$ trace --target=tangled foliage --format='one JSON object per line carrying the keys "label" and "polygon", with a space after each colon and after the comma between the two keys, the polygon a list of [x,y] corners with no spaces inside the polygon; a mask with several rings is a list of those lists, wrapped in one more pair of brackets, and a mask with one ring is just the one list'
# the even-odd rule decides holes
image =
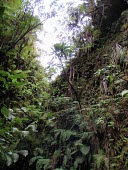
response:
{"label": "tangled foliage", "polygon": [[[58,43],[54,45],[55,54],[60,60],[63,67],[62,73],[54,82],[49,85],[48,78],[48,73],[46,74],[45,70],[36,59],[38,55],[35,49],[34,43],[36,39],[36,31],[42,24],[38,18],[34,16],[31,4],[26,1],[23,2],[14,0],[15,4],[13,6],[11,1],[1,1],[0,4],[0,169],[3,170],[63,170],[81,170],[85,169],[90,170],[96,170],[119,169],[127,170],[128,164],[127,154],[128,152],[128,141],[127,128],[128,116],[127,114],[128,90],[127,66],[128,68],[127,37],[128,33],[127,24],[127,11],[122,11],[126,9],[124,1],[119,1],[114,4],[115,1],[109,1],[110,7],[101,1],[95,4],[93,0],[71,9],[70,14],[71,24],[68,25],[73,29],[84,23],[84,19],[87,14],[91,17],[91,22],[76,33],[73,38],[73,46],[66,45],[66,43]],[[112,24],[109,20],[110,16],[107,12],[114,8],[113,13],[119,4],[123,4],[120,12],[111,18]],[[63,60],[68,60],[67,68],[63,66]],[[111,29],[109,35],[106,35],[106,28],[103,27],[108,24],[107,31]],[[94,24],[95,19],[98,19],[99,26]],[[99,13],[105,10],[100,19]],[[76,58],[71,58],[74,54]]]}

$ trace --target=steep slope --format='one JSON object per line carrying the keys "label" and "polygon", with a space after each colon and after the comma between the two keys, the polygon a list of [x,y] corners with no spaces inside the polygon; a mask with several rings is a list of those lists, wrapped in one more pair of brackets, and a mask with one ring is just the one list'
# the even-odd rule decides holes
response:
{"label": "steep slope", "polygon": [[[76,100],[80,103],[81,108],[81,112],[84,116],[85,122],[88,122],[89,127],[92,132],[94,132],[91,141],[91,150],[93,157],[92,165],[92,169],[97,170],[108,169],[127,170],[128,166],[128,161],[127,157],[128,151],[128,103],[128,49],[128,11],[126,10],[121,13],[121,15],[109,28],[109,32],[104,30],[97,41],[94,41],[94,46],[89,50],[80,49],[78,54],[76,58],[72,59],[70,68],[73,62],[74,70],[74,81],[72,85],[73,89],[68,84],[65,80],[64,73],[60,77],[58,82],[53,83],[53,87],[58,86],[61,90],[60,94],[70,95]],[[69,78],[71,73],[69,67],[67,70]],[[72,89],[72,93],[73,94],[69,93],[70,87]]]}
{"label": "steep slope", "polygon": [[[88,55],[88,62],[93,64],[93,68],[91,71],[91,66],[84,74],[90,71],[91,73],[87,81],[87,84],[83,93],[82,100],[83,111],[82,112],[85,116],[85,120],[89,122],[90,127],[94,133],[94,136],[92,140],[93,152],[97,155],[94,155],[94,160],[97,165],[94,169],[103,169],[104,164],[108,161],[108,169],[121,169],[126,170],[128,167],[127,152],[128,154],[128,133],[127,135],[128,127],[128,108],[127,104],[128,100],[127,94],[128,84],[128,78],[127,80],[128,72],[128,66],[127,68],[128,60],[128,47],[127,49],[128,41],[128,27],[127,23],[128,19],[128,10],[122,13],[121,18],[116,22],[112,28],[114,30],[110,34],[105,37],[101,38],[101,45],[95,51]],[[86,69],[89,65],[84,62],[82,71]]]}

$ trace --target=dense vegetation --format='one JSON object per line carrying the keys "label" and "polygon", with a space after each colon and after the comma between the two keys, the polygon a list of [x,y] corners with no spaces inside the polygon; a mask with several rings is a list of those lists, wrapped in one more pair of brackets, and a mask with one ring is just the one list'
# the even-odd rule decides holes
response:
{"label": "dense vegetation", "polygon": [[[85,1],[74,8],[70,3],[67,12],[69,16],[67,20],[67,28],[71,35],[67,44],[63,41],[54,45],[53,50],[54,55],[59,59],[62,70],[62,73],[53,81],[49,81],[49,73],[42,67],[37,59],[38,55],[35,45],[37,38],[36,33],[43,25],[39,18],[33,15],[33,5],[27,1],[16,0],[8,1],[1,0],[0,3],[0,170],[74,170],[116,170],[128,170],[128,86],[128,7],[126,0],[115,0],[95,1],[91,0]],[[43,15],[47,18],[53,15]]]}

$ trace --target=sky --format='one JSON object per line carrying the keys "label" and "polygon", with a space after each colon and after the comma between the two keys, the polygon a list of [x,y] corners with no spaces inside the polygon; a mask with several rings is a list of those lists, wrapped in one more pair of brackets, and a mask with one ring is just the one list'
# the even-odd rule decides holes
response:
{"label": "sky", "polygon": [[[80,0],[58,0],[56,1],[57,3],[50,7],[50,5],[53,0],[46,0],[42,1],[44,2],[45,11],[48,12],[50,12],[53,7],[54,7],[57,12],[57,14],[56,16],[49,19],[45,21],[43,27],[42,31],[37,32],[37,36],[39,41],[36,44],[38,52],[39,50],[40,55],[39,59],[41,63],[44,67],[48,67],[49,66],[49,62],[51,61],[53,57],[52,52],[52,46],[55,44],[60,42],[60,38],[58,37],[61,37],[61,42],[64,38],[64,41],[68,35],[68,31],[67,33],[65,29],[66,25],[66,21],[65,23],[64,21],[62,26],[61,23],[61,22],[65,20],[65,21],[67,20],[63,18],[65,17],[69,17],[67,15],[67,3],[72,2],[73,2],[73,6],[77,6],[80,2]],[[39,11],[41,10],[38,10],[39,6],[38,5],[35,9],[35,15],[41,16],[40,17],[41,18],[39,19],[44,20],[44,17],[42,17],[40,12]],[[56,59],[58,58],[54,58],[54,63],[57,64],[60,62]],[[63,7],[62,9],[58,9],[58,8],[62,3]],[[65,36],[62,38],[61,34]],[[58,68],[58,72],[60,72],[59,70]],[[42,10],[43,12],[44,10],[44,9]],[[56,68],[57,70],[57,67]]]}

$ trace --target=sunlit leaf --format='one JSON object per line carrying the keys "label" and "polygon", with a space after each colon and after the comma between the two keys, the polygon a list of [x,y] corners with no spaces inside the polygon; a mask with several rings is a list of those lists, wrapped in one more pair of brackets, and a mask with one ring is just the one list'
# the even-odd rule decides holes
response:
{"label": "sunlit leaf", "polygon": [[7,161],[6,162],[7,166],[10,166],[13,162],[12,157],[8,155],[6,155]]}
{"label": "sunlit leaf", "polygon": [[128,95],[128,90],[123,90],[121,93],[122,97],[124,97],[127,93]]}
{"label": "sunlit leaf", "polygon": [[21,131],[21,132],[25,138],[29,133],[29,131]]}
{"label": "sunlit leaf", "polygon": [[17,152],[24,156],[26,157],[28,154],[28,150],[21,150]]}
{"label": "sunlit leaf", "polygon": [[19,158],[19,154],[15,153],[12,154],[13,162],[16,163],[17,162]]}
{"label": "sunlit leaf", "polygon": [[18,132],[19,132],[18,128],[14,127],[12,129],[13,133]]}
{"label": "sunlit leaf", "polygon": [[26,130],[32,130],[33,132],[37,132],[36,128],[37,130],[37,124],[31,124],[27,126]]}

